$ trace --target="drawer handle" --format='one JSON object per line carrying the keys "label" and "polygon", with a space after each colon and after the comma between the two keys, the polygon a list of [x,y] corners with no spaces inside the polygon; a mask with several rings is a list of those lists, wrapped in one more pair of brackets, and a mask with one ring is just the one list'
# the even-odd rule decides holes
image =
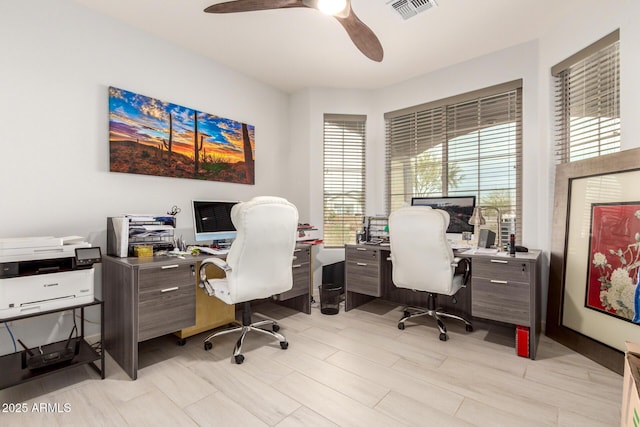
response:
{"label": "drawer handle", "polygon": [[508,281],[498,280],[490,280],[491,283],[502,284],[506,284],[504,285],[508,284]]}
{"label": "drawer handle", "polygon": [[169,292],[178,290],[180,288],[176,286],[177,287],[173,287],[164,289],[161,290],[161,293]]}
{"label": "drawer handle", "polygon": [[161,269],[170,269],[177,268],[180,266],[177,264],[173,265],[170,265],[162,266]]}
{"label": "drawer handle", "polygon": [[300,264],[296,264],[291,267],[293,268],[299,268],[303,265]]}
{"label": "drawer handle", "polygon": [[367,251],[367,250],[366,248],[358,247],[357,246],[356,250],[361,251]]}
{"label": "drawer handle", "polygon": [[294,253],[297,252],[301,251],[303,249],[294,249]]}
{"label": "drawer handle", "polygon": [[293,260],[297,260],[298,257],[294,255],[293,258]]}
{"label": "drawer handle", "polygon": [[369,264],[365,263],[358,262],[357,265],[360,266],[369,266],[367,265]]}
{"label": "drawer handle", "polygon": [[506,260],[491,259],[490,261],[491,263],[495,263],[508,264],[508,261]]}

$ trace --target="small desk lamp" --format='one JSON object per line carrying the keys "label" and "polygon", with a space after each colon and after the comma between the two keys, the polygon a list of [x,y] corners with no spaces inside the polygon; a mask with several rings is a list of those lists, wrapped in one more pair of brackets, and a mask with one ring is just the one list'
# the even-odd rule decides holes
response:
{"label": "small desk lamp", "polygon": [[475,228],[480,226],[486,224],[486,221],[482,214],[482,209],[492,209],[496,210],[497,214],[497,239],[496,248],[501,251],[502,247],[501,224],[501,214],[500,210],[496,207],[490,206],[476,206],[473,211],[472,215],[468,222],[469,224],[474,225],[474,235],[477,235]]}

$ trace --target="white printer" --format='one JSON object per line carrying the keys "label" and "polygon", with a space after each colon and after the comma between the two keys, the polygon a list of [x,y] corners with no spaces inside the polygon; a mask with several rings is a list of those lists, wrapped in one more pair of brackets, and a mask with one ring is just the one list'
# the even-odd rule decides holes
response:
{"label": "white printer", "polygon": [[33,237],[0,239],[0,320],[25,314],[57,309],[80,304],[94,302],[94,271],[93,264],[101,260],[100,249],[78,239],[48,237]]}

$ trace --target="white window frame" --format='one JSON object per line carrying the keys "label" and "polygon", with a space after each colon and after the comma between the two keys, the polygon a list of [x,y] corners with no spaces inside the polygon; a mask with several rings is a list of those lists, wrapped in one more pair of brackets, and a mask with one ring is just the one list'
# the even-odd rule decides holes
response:
{"label": "white window frame", "polygon": [[560,164],[603,155],[620,151],[620,85],[619,30],[617,30],[585,48],[553,67],[551,71],[554,81],[555,105],[555,151],[556,163]]}
{"label": "white window frame", "polygon": [[[501,210],[503,244],[507,242],[510,234],[516,234],[516,241],[522,240],[522,80],[516,80],[476,91],[384,114],[386,125],[386,207],[388,213],[411,201],[411,197],[422,196],[453,196],[476,195],[476,206],[492,206]],[[486,227],[497,231],[497,210],[487,209],[482,212],[487,221]],[[418,176],[429,174],[430,186],[419,182]],[[461,182],[455,183],[456,171],[457,167]],[[429,157],[428,162],[422,159],[425,155]],[[477,153],[470,148],[476,147]]]}
{"label": "white window frame", "polygon": [[342,247],[346,244],[356,242],[356,233],[361,229],[366,203],[366,163],[365,159],[366,131],[366,116],[362,115],[330,114],[324,114],[323,137],[323,238],[325,247]]}

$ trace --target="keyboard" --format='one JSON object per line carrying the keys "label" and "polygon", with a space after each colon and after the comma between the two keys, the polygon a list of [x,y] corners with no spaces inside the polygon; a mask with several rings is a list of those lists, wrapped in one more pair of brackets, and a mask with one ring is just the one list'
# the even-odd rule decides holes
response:
{"label": "keyboard", "polygon": [[457,242],[453,242],[449,241],[450,245],[453,250],[460,250],[469,249],[472,247],[468,244],[465,244]]}
{"label": "keyboard", "polygon": [[208,247],[201,247],[197,246],[193,248],[197,248],[200,252],[209,254],[214,255],[227,255],[229,251],[228,249],[216,249]]}

